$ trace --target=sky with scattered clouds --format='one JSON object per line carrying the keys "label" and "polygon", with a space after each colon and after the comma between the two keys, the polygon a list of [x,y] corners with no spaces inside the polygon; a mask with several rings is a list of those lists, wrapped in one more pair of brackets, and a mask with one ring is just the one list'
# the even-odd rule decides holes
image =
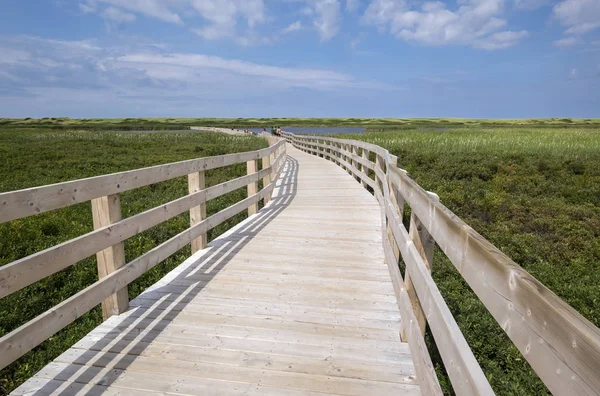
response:
{"label": "sky with scattered clouds", "polygon": [[486,118],[560,117],[600,117],[600,0],[466,0],[444,1],[391,0],[0,0],[0,117],[276,117],[463,117]]}

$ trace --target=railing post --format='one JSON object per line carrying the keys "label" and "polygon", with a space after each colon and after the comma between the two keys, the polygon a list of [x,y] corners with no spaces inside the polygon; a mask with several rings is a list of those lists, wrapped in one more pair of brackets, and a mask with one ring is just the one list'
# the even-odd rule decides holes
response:
{"label": "railing post", "polygon": [[[352,163],[353,167],[357,170],[354,172],[356,172],[360,171],[358,162],[353,158],[352,161]],[[354,145],[352,145],[352,154],[356,156],[358,156],[358,147]],[[354,174],[354,175],[357,180],[359,181],[361,180],[357,173]]]}
{"label": "railing post", "polygon": [[[383,188],[383,184],[385,181],[380,179],[377,175],[377,173],[375,173],[375,178],[376,184],[378,187],[381,193],[383,194],[384,189]],[[376,154],[376,167],[380,169],[383,173],[384,172],[382,159],[379,154]]]}
{"label": "railing post", "polygon": [[[114,194],[91,200],[93,223],[94,229],[98,229],[103,227],[108,226],[121,220],[120,194]],[[117,244],[96,253],[97,260],[98,276],[100,280],[119,268],[125,265],[125,255],[123,241]],[[102,311],[104,321],[111,316],[120,314],[126,311],[128,307],[128,288],[126,286],[110,296],[102,302]]]}
{"label": "railing post", "polygon": [[[205,171],[200,171],[188,175],[188,190],[190,194],[195,193],[204,189],[205,189]],[[206,204],[205,202],[197,206],[190,209],[190,226],[193,226],[206,219]],[[200,250],[204,249],[207,245],[207,234],[203,233],[191,242],[191,253],[193,254]]]}
{"label": "railing post", "polygon": [[[362,157],[365,161],[369,161],[369,151],[363,148],[362,153]],[[369,178],[369,170],[364,164],[362,167],[363,174],[364,172]],[[365,181],[364,182],[363,180],[362,184],[365,189],[368,185]]]}
{"label": "railing post", "polygon": [[[247,174],[250,175],[256,173],[258,168],[258,160],[251,160],[247,162]],[[257,193],[258,189],[258,181],[247,184],[247,189],[248,197],[249,197]],[[254,203],[248,207],[248,217],[258,212],[258,203]]]}
{"label": "railing post", "polygon": [[333,142],[331,142],[331,147],[335,148],[334,149],[332,152],[334,158],[333,160],[336,165],[341,166],[339,159],[340,154],[339,153],[337,150],[338,150],[337,143]]}
{"label": "railing post", "polygon": [[[271,167],[270,178],[270,182],[274,182],[275,180],[275,163],[276,155],[275,150],[269,155],[270,159],[270,163],[269,161]],[[273,192],[272,190],[270,194],[268,194],[270,201]]]}
{"label": "railing post", "polygon": [[353,175],[352,166],[351,168],[352,162],[351,158],[349,154],[349,153],[351,150],[350,144],[344,144],[344,149],[346,153],[345,158],[346,162],[350,165],[347,171],[350,175]]}
{"label": "railing post", "polygon": [[[410,219],[409,235],[428,270],[431,272],[431,266],[433,261],[433,257],[435,245],[435,241],[428,231],[419,219],[413,212]],[[426,319],[420,303],[415,291],[410,275],[407,270],[405,277],[406,289],[409,296],[420,328],[423,335],[425,334],[426,326]],[[428,192],[429,196],[436,201],[439,201],[439,197],[433,192]]]}
{"label": "railing post", "polygon": [[[271,158],[270,154],[262,158],[262,168],[263,170],[269,168],[271,165]],[[263,184],[263,188],[267,187],[271,182],[271,173],[269,172],[262,178]],[[264,198],[264,203],[265,205],[269,202],[270,198],[267,194]]]}

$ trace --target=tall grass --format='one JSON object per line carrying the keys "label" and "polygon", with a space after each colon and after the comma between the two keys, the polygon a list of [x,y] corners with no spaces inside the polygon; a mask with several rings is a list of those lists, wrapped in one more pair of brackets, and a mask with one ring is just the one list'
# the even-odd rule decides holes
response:
{"label": "tall grass", "polygon": [[[460,153],[489,152],[497,155],[511,153],[515,154],[565,156],[572,158],[578,158],[597,155],[600,150],[600,141],[598,137],[599,128],[582,128],[568,129],[524,129],[508,128],[479,129],[467,130],[463,129],[443,130],[412,130],[369,134],[362,139],[384,147],[392,148],[399,151],[409,151],[414,150],[420,152],[426,151],[432,154],[445,153]],[[357,135],[348,135],[347,138],[356,138]]]}

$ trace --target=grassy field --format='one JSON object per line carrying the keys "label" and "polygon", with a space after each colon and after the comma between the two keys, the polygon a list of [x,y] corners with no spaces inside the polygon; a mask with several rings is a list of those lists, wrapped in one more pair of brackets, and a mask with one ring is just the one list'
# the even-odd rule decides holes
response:
{"label": "grassy field", "polygon": [[[421,186],[438,194],[444,204],[505,253],[596,325],[600,326],[600,177],[600,128],[579,127],[574,129],[520,128],[399,131],[346,136],[347,138],[364,140],[386,148],[399,157],[399,166],[407,170]],[[500,327],[488,313],[443,253],[437,250],[434,258],[433,276],[452,312],[494,389],[498,395],[540,395],[548,392]],[[441,359],[434,353],[438,371],[442,372]],[[451,394],[447,378],[442,376],[446,393]],[[428,344],[433,343],[429,333]]]}
{"label": "grassy field", "polygon": [[[255,150],[266,146],[266,140],[249,136],[233,136],[224,134],[187,132],[179,133],[159,132],[143,133],[86,131],[82,130],[12,129],[0,129],[0,192],[13,190],[199,157],[218,155],[234,152]],[[89,202],[0,225],[0,266],[91,231],[92,221]],[[57,304],[97,280],[96,257],[91,257],[0,300],[0,337]],[[0,372],[0,395],[9,392],[102,322],[101,310],[97,307]],[[187,194],[187,178],[183,177],[122,193],[122,211],[125,218]],[[141,255],[189,226],[189,215],[185,213],[127,240],[125,244],[127,262]],[[190,255],[189,245],[134,282],[129,288],[130,299],[134,297],[180,263]],[[246,163],[207,172],[207,184],[212,185],[246,174]],[[208,202],[207,211],[210,215],[246,197],[246,189],[240,189]],[[209,238],[213,238],[246,217],[243,212],[209,232]]]}
{"label": "grassy field", "polygon": [[280,126],[311,126],[315,127],[332,126],[349,126],[364,127],[370,131],[381,131],[401,129],[440,128],[491,128],[505,126],[514,128],[518,127],[537,128],[560,128],[585,126],[592,127],[600,127],[600,119],[580,119],[562,118],[540,119],[498,120],[485,119],[437,118],[408,119],[396,118],[259,118],[253,119],[231,118],[148,118],[98,119],[74,119],[63,117],[56,118],[30,119],[14,119],[0,118],[0,129],[19,128],[64,129],[82,128],[88,130],[148,130],[187,129],[191,126],[206,126],[240,128]]}

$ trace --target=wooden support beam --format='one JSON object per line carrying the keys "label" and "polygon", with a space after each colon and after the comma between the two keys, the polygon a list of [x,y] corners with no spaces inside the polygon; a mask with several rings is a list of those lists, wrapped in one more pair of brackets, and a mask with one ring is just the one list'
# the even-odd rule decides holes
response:
{"label": "wooden support beam", "polygon": [[[247,161],[247,174],[250,175],[256,173],[258,169],[258,160]],[[249,197],[257,193],[258,189],[258,182],[252,182],[247,185],[248,198]],[[248,217],[258,212],[258,203],[253,203],[248,208]]]}
{"label": "wooden support beam", "polygon": [[[367,161],[369,161],[369,151],[363,148],[362,153],[362,157]],[[368,175],[369,169],[364,165],[362,165],[362,172]],[[362,184],[365,189],[367,186],[366,180],[365,182],[363,179]]]}
{"label": "wooden support beam", "polygon": [[[360,170],[360,167],[358,162],[354,159],[352,159],[352,164],[355,169]],[[352,145],[352,153],[357,156],[358,156],[358,147],[354,145]],[[361,180],[355,172],[354,177],[359,181]]]}
{"label": "wooden support beam", "polygon": [[[188,175],[188,190],[190,194],[195,193],[201,190],[205,189],[205,171],[195,172]],[[194,207],[190,209],[190,225],[193,226],[206,218],[206,203],[202,203],[201,205]],[[192,240],[191,249],[192,254],[207,247],[207,234],[203,233],[196,239]]]}
{"label": "wooden support beam", "polygon": [[[262,169],[268,169],[271,165],[271,157],[272,156],[268,155],[262,158]],[[271,182],[271,174],[270,172],[262,179],[263,181],[263,188],[267,187]],[[264,203],[265,205],[269,202],[270,198],[271,197],[267,194],[264,198]]]}
{"label": "wooden support beam", "polygon": [[[376,168],[378,168],[383,171],[384,171],[383,165],[383,161],[380,155],[376,153],[375,158],[376,156]],[[377,171],[375,177],[375,178],[377,186],[378,186],[381,193],[383,194],[384,189],[383,188],[383,184],[385,181],[380,179],[377,175]]]}
{"label": "wooden support beam", "polygon": [[[427,268],[431,274],[431,266],[433,262],[433,257],[435,245],[435,240],[413,211],[411,214],[409,230],[409,235]],[[425,334],[427,321],[418,298],[414,289],[413,283],[408,272],[406,272],[405,277],[406,289],[410,298],[418,323],[422,333]],[[427,192],[435,201],[439,201],[439,196],[431,192]]]}
{"label": "wooden support beam", "polygon": [[[121,220],[120,194],[114,194],[91,200],[94,229],[101,228],[117,222]],[[120,242],[97,253],[96,255],[97,259],[98,277],[102,279],[116,270],[125,265],[124,243]],[[104,300],[102,304],[103,319],[105,320],[113,315],[117,315],[126,311],[129,303],[127,287],[124,287]]]}

